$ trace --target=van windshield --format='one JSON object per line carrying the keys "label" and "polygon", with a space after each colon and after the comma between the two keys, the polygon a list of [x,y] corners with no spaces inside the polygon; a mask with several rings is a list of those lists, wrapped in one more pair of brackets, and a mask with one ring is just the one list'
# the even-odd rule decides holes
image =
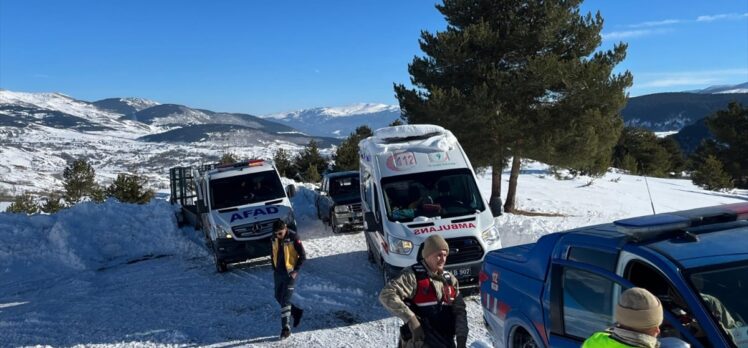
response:
{"label": "van windshield", "polygon": [[483,211],[485,207],[472,173],[468,168],[426,172],[383,178],[382,185],[388,217],[390,221],[408,222],[419,216],[430,217],[440,217],[445,218],[465,215]]}
{"label": "van windshield", "polygon": [[282,185],[278,176],[274,170],[266,171],[212,180],[210,181],[211,203],[211,209],[220,209],[271,200],[284,198],[285,194]]}

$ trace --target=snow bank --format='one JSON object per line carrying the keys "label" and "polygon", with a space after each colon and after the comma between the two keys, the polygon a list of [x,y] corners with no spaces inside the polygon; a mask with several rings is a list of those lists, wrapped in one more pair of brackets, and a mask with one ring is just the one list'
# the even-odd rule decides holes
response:
{"label": "snow bank", "polygon": [[144,258],[171,255],[182,257],[191,257],[205,255],[205,251],[196,243],[186,238],[178,227],[171,206],[166,202],[157,200],[145,205],[124,204],[113,200],[100,204],[89,202],[80,204],[52,215],[32,215],[0,213],[0,266],[0,277],[8,279],[17,277],[55,275],[76,271],[93,271]]}

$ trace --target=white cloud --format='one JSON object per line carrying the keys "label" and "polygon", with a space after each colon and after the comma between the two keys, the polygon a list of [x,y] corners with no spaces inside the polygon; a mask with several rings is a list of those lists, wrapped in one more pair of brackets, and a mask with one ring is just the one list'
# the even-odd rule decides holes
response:
{"label": "white cloud", "polygon": [[[748,79],[748,68],[740,68],[738,69],[728,69],[700,71],[667,72],[659,73],[643,73],[635,74],[635,80],[633,88],[653,88],[682,86],[701,86],[715,84],[725,83],[733,78],[737,76],[743,76]],[[642,79],[642,82],[637,82]]]}
{"label": "white cloud", "polygon": [[646,29],[623,31],[617,31],[605,33],[601,34],[603,40],[613,40],[640,37],[656,34],[660,34],[673,31],[667,27],[666,29]]}
{"label": "white cloud", "polygon": [[644,22],[631,25],[627,27],[634,28],[651,27],[676,24],[683,22],[682,20],[674,19],[667,19],[665,20]]}
{"label": "white cloud", "polygon": [[740,13],[730,13],[728,14],[708,15],[698,16],[696,20],[698,22],[708,22],[720,20],[733,20],[737,19],[748,18],[748,13],[738,14]]}

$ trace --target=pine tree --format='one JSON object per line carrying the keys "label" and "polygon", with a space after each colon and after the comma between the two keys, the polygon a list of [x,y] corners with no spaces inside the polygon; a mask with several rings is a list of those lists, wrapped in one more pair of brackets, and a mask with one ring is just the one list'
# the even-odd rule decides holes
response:
{"label": "pine tree", "polygon": [[399,126],[404,124],[400,118],[396,119],[387,126]]}
{"label": "pine tree", "polygon": [[34,200],[33,196],[27,193],[26,193],[19,196],[15,197],[14,201],[6,208],[6,212],[10,213],[14,213],[35,214],[39,212],[39,208]]}
{"label": "pine tree", "polygon": [[238,156],[232,153],[224,153],[220,159],[218,163],[222,165],[225,164],[230,164],[237,163],[239,160]]}
{"label": "pine tree", "polygon": [[619,44],[609,51],[596,51],[601,42],[602,16],[579,15],[580,0],[565,1],[519,0],[446,0],[436,8],[445,16],[448,26],[446,31],[434,33],[422,32],[420,43],[426,57],[416,57],[408,67],[415,90],[401,85],[394,85],[404,118],[411,124],[428,123],[442,125],[455,133],[474,165],[480,167],[493,166],[491,202],[492,211],[500,201],[501,172],[509,157],[513,158],[505,211],[513,211],[521,158],[525,156],[553,164],[598,174],[610,160],[611,150],[623,126],[619,113],[625,102],[625,89],[633,83],[631,73],[612,74],[613,68],[625,58],[626,44]]}
{"label": "pine tree", "polygon": [[625,154],[618,168],[626,170],[629,174],[635,175],[638,174],[638,169],[637,171],[638,166],[637,162],[635,158],[629,154]]}
{"label": "pine tree", "polygon": [[707,119],[706,123],[712,133],[715,137],[715,144],[717,155],[717,159],[721,161],[725,170],[731,177],[738,188],[748,188],[748,108],[744,108],[741,104],[733,102],[729,104],[726,110],[719,111]]}
{"label": "pine tree", "polygon": [[289,151],[279,148],[274,152],[273,161],[280,175],[287,178],[292,178],[296,176],[297,171],[293,165]]}
{"label": "pine tree", "polygon": [[341,171],[358,170],[359,166],[358,143],[362,140],[372,135],[372,131],[368,126],[364,125],[356,128],[355,132],[351,133],[339,146],[333,158],[335,162],[334,167],[334,171]]}
{"label": "pine tree", "polygon": [[155,194],[153,190],[144,188],[146,182],[145,178],[137,175],[119,174],[113,183],[106,190],[108,196],[115,198],[121,202],[126,203],[146,204],[153,198]]}
{"label": "pine tree", "polygon": [[668,172],[673,174],[674,176],[679,177],[686,167],[686,159],[680,146],[675,138],[670,136],[664,138],[658,139],[658,143],[668,154],[668,164],[669,162]]}
{"label": "pine tree", "polygon": [[[636,174],[661,177],[666,176],[672,166],[670,160],[670,154],[666,148],[661,145],[661,141],[657,138],[655,134],[647,129],[627,127],[623,130],[613,152],[613,162],[616,167],[622,168],[627,170],[632,174]],[[636,165],[633,169],[631,166],[631,160],[626,157],[632,157]]]}
{"label": "pine tree", "polygon": [[49,214],[55,213],[61,210],[63,207],[61,200],[62,196],[57,193],[52,193],[47,197],[45,198],[43,203],[40,208],[42,212]]}
{"label": "pine tree", "polygon": [[311,163],[310,163],[308,167],[304,173],[304,179],[308,182],[315,183],[319,183],[321,180],[321,176],[316,167]]}
{"label": "pine tree", "polygon": [[96,184],[91,190],[90,195],[91,201],[98,203],[102,203],[106,200],[108,196],[107,192],[105,188],[98,184]]}
{"label": "pine tree", "polygon": [[79,202],[84,196],[89,196],[96,187],[95,178],[95,171],[91,165],[84,159],[78,159],[64,169],[63,173],[64,197],[68,205],[73,205]]}
{"label": "pine tree", "polygon": [[[294,165],[299,173],[303,172],[306,173],[311,165],[316,170],[317,176],[321,176],[327,170],[328,164],[327,160],[320,154],[317,142],[313,138],[307,145],[294,159]],[[303,179],[308,179],[308,174],[307,176]]]}
{"label": "pine tree", "polygon": [[722,163],[714,155],[709,155],[703,164],[698,167],[691,175],[693,183],[708,190],[719,190],[733,187],[730,175],[724,171]]}

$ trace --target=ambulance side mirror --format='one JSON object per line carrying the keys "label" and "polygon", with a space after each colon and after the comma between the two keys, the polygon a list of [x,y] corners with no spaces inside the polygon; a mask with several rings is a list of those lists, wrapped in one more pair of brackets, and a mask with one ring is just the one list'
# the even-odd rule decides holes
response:
{"label": "ambulance side mirror", "polygon": [[296,192],[295,186],[291,184],[290,184],[286,186],[286,193],[289,198],[295,197],[294,196]]}

